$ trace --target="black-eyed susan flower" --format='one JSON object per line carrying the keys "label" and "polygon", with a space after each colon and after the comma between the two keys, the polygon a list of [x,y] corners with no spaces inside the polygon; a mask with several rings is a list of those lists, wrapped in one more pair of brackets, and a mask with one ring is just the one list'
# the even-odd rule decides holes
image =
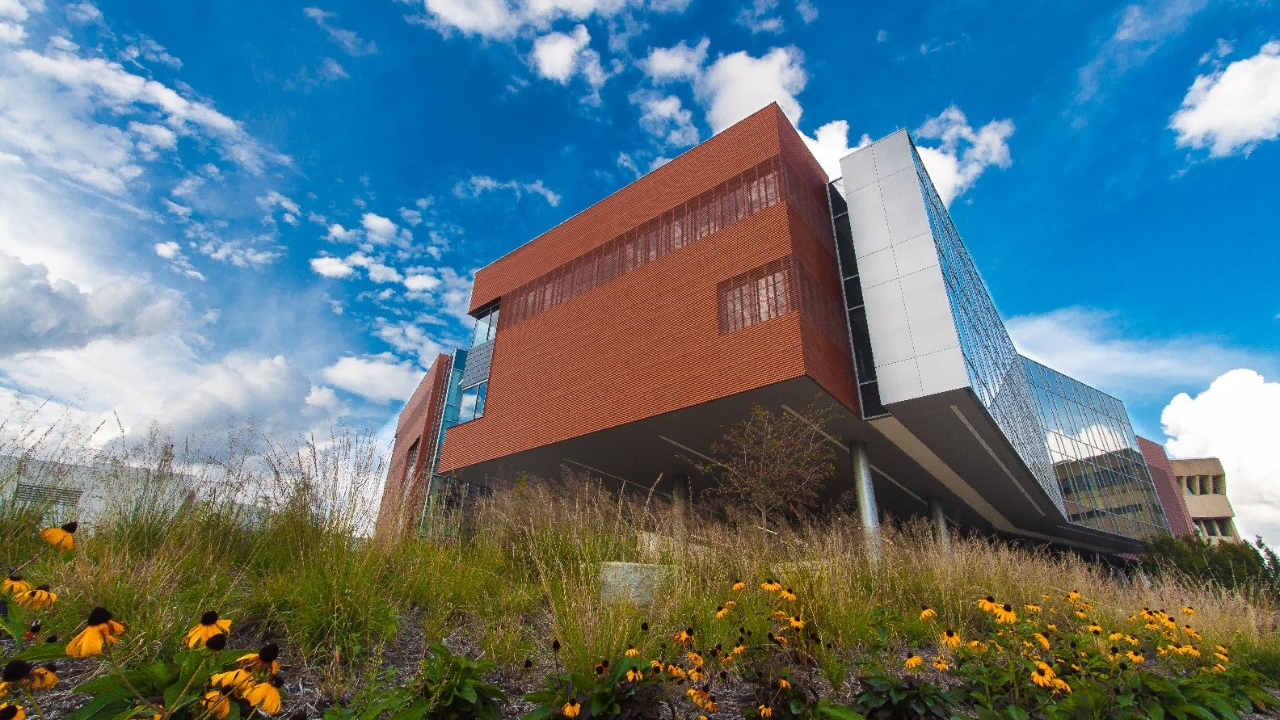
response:
{"label": "black-eyed susan flower", "polygon": [[923,664],[923,657],[913,653],[906,658],[903,663],[904,667],[908,669],[914,669]]}
{"label": "black-eyed susan flower", "polygon": [[640,655],[640,651],[636,649],[633,645],[629,645],[624,655],[628,657],[637,657]]}
{"label": "black-eyed susan flower", "polygon": [[581,704],[573,700],[570,700],[561,707],[561,713],[568,718],[575,718],[580,714],[581,708]]}
{"label": "black-eyed susan flower", "polygon": [[74,534],[78,527],[78,522],[70,522],[58,527],[52,527],[41,530],[39,536],[47,543],[57,549],[65,551],[74,549]]}
{"label": "black-eyed susan flower", "polygon": [[1230,657],[1226,654],[1219,652],[1215,652],[1214,657],[1218,659],[1221,663],[1225,663],[1230,662]]}
{"label": "black-eyed susan flower", "polygon": [[597,662],[593,667],[593,671],[596,675],[601,676],[606,672],[607,668],[607,663],[603,662]]}
{"label": "black-eyed susan flower", "polygon": [[933,659],[932,664],[934,668],[940,671],[945,671],[949,670],[949,664],[946,659],[940,656],[938,656]]}
{"label": "black-eyed susan flower", "polygon": [[57,601],[57,594],[51,591],[49,585],[41,585],[35,588],[14,594],[14,601],[23,608],[38,611],[48,609]]}
{"label": "black-eyed susan flower", "polygon": [[25,720],[26,716],[24,708],[20,705],[13,704],[7,703],[0,703],[0,720]]}
{"label": "black-eyed susan flower", "polygon": [[737,592],[742,590],[746,588],[746,583],[740,580],[732,584],[731,591]]}
{"label": "black-eyed susan flower", "polygon": [[1064,694],[1071,694],[1071,688],[1062,678],[1054,678],[1051,682],[1051,687],[1055,693]]}
{"label": "black-eyed susan flower", "polygon": [[784,691],[791,689],[792,685],[786,678],[779,678],[777,683],[779,688]]}
{"label": "black-eyed susan flower", "polygon": [[263,672],[270,675],[274,675],[280,673],[279,652],[279,646],[274,643],[267,643],[256,653],[247,654],[239,658],[236,663],[239,668],[252,673]]}
{"label": "black-eyed susan flower", "polygon": [[686,652],[686,657],[693,666],[698,667],[703,666],[704,662],[702,656],[695,652]]}
{"label": "black-eyed susan flower", "polygon": [[701,668],[696,667],[688,670],[688,678],[690,682],[699,683],[706,681],[708,676]]}
{"label": "black-eyed susan flower", "polygon": [[1042,687],[1051,687],[1054,676],[1054,672],[1046,667],[1041,666],[1036,668],[1032,673],[1031,678],[1036,685]]}
{"label": "black-eyed susan flower", "polygon": [[221,720],[229,715],[230,709],[230,702],[228,697],[218,690],[213,690],[205,693],[201,700],[201,704],[208,716]]}
{"label": "black-eyed susan flower", "polygon": [[1,675],[3,681],[7,686],[21,683],[27,680],[34,668],[30,663],[20,659],[14,659],[5,665]]}
{"label": "black-eyed susan flower", "polygon": [[58,680],[57,676],[54,670],[47,667],[37,667],[33,668],[27,680],[27,684],[31,690],[45,690],[54,688],[57,684]]}
{"label": "black-eyed susan flower", "polygon": [[281,708],[281,698],[279,690],[281,679],[279,675],[273,675],[265,682],[257,683],[245,693],[244,699],[252,706],[256,708],[261,712],[269,715],[278,713]]}
{"label": "black-eyed susan flower", "polygon": [[792,616],[788,621],[791,628],[799,630],[804,628],[805,624],[803,620],[798,616]]}
{"label": "black-eyed susan flower", "polygon": [[1093,623],[1088,625],[1086,629],[1093,635],[1097,636],[1102,635],[1103,629],[1099,624]]}
{"label": "black-eyed susan flower", "polygon": [[1007,603],[996,607],[993,612],[997,623],[1006,624],[1012,624],[1017,622],[1017,616],[1010,604]]}
{"label": "black-eyed susan flower", "polygon": [[118,637],[124,633],[126,629],[124,625],[115,620],[111,612],[104,607],[94,607],[90,613],[86,622],[86,627],[69,642],[66,649],[67,656],[76,657],[84,657],[101,654],[106,643],[118,643]]}
{"label": "black-eyed susan flower", "polygon": [[1042,610],[1041,606],[1037,604],[1033,603],[1024,604],[1024,609],[1033,614],[1039,614]]}
{"label": "black-eyed susan flower", "polygon": [[642,681],[644,676],[638,667],[633,667],[628,670],[625,676],[628,682],[638,682]]}
{"label": "black-eyed susan flower", "polygon": [[764,704],[760,704],[757,708],[758,712],[761,717],[770,717],[774,714],[771,706]]}
{"label": "black-eyed susan flower", "polygon": [[1000,607],[995,601],[994,597],[989,595],[984,598],[979,599],[977,603],[979,609],[985,612],[994,613],[996,609]]}
{"label": "black-eyed susan flower", "polygon": [[687,677],[686,671],[681,667],[675,664],[671,664],[667,666],[667,671],[672,677],[683,680]]}
{"label": "black-eyed susan flower", "polygon": [[1082,598],[1082,594],[1072,589],[1064,599],[1070,603],[1074,603]]}
{"label": "black-eyed susan flower", "polygon": [[951,629],[946,629],[939,637],[940,642],[949,649],[954,649],[958,648],[962,641],[958,633]]}
{"label": "black-eyed susan flower", "polygon": [[30,624],[24,632],[22,638],[22,642],[29,644],[38,642],[40,637],[42,626],[42,621],[37,619]]}
{"label": "black-eyed susan flower", "polygon": [[692,641],[694,633],[693,628],[686,628],[674,634],[673,639],[676,643],[682,646],[686,646]]}
{"label": "black-eyed susan flower", "polygon": [[1182,630],[1185,634],[1193,639],[1198,640],[1202,639],[1201,635],[1193,628],[1189,625],[1184,625]]}
{"label": "black-eyed susan flower", "polygon": [[717,619],[722,619],[730,613],[730,609],[722,605],[717,607],[714,616]]}
{"label": "black-eyed susan flower", "polygon": [[1187,606],[1182,607],[1182,614],[1190,616],[1195,616],[1196,612],[1193,607]]}
{"label": "black-eyed susan flower", "polygon": [[935,619],[937,616],[937,612],[932,608],[928,606],[921,606],[921,610],[918,618],[922,621],[927,621]]}
{"label": "black-eyed susan flower", "polygon": [[202,614],[198,624],[190,629],[187,636],[187,644],[190,649],[203,645],[212,637],[219,634],[229,634],[231,621],[226,619],[220,619],[217,610],[208,610]]}
{"label": "black-eyed susan flower", "polygon": [[1131,651],[1127,651],[1126,655],[1131,662],[1135,665],[1141,664],[1145,662],[1145,658],[1142,654]]}
{"label": "black-eyed susan flower", "polygon": [[31,590],[33,586],[20,574],[15,572],[8,575],[3,581],[3,594],[13,595]]}
{"label": "black-eyed susan flower", "polygon": [[987,649],[987,643],[977,639],[967,642],[967,647],[972,651],[978,653],[984,653]]}
{"label": "black-eyed susan flower", "polygon": [[779,591],[779,597],[786,601],[790,602],[794,602],[797,598],[797,597],[790,587]]}
{"label": "black-eyed susan flower", "polygon": [[770,578],[760,585],[761,589],[770,592],[778,592],[782,590],[781,584]]}

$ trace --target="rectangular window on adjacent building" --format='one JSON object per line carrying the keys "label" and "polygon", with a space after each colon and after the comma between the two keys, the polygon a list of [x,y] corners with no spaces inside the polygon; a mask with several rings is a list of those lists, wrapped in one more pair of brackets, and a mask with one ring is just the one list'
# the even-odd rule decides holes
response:
{"label": "rectangular window on adjacent building", "polygon": [[722,282],[718,286],[720,326],[720,333],[725,334],[787,314],[794,309],[792,269],[788,258],[778,260],[744,274]]}
{"label": "rectangular window on adjacent building", "polygon": [[483,415],[487,389],[487,381],[462,390],[458,422],[463,423],[478,418]]}

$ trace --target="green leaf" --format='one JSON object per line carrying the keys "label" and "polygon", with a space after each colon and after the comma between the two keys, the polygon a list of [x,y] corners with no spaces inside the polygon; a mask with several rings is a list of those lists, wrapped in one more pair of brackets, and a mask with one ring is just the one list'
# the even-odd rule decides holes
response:
{"label": "green leaf", "polygon": [[1006,708],[1006,713],[1011,720],[1029,720],[1029,713],[1023,708],[1015,706],[1010,706]]}
{"label": "green leaf", "polygon": [[469,683],[464,683],[456,691],[459,696],[471,703],[475,703],[479,700],[474,686]]}
{"label": "green leaf", "polygon": [[15,655],[13,659],[21,659],[31,662],[64,659],[68,657],[65,651],[65,645],[58,643],[39,643],[31,646]]}
{"label": "green leaf", "polygon": [[[115,686],[105,686],[103,690],[92,692],[95,697],[89,702],[68,716],[70,720],[87,720],[98,717],[99,713],[114,703],[122,702],[130,694],[126,688],[117,685]],[[92,683],[86,683],[76,688],[76,692],[85,692],[81,689]]]}
{"label": "green leaf", "polygon": [[820,708],[820,713],[828,717],[836,718],[836,720],[866,720],[864,716],[858,713],[852,709],[840,706],[824,706]]}

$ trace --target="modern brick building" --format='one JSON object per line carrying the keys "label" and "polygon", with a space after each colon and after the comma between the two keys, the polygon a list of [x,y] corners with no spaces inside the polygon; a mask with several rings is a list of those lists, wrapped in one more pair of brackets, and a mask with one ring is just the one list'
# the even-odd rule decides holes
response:
{"label": "modern brick building", "polygon": [[841,452],[829,490],[856,490],[866,529],[875,528],[880,509],[895,516],[928,515],[941,525],[979,528],[1108,552],[1134,551],[1144,536],[1170,531],[1159,497],[1121,401],[1018,355],[905,130],[845,157],[842,180],[831,183],[777,105],[770,105],[477,272],[470,309],[477,322],[472,347],[437,359],[401,416],[378,531],[417,527],[439,496],[463,486],[500,486],[525,473],[555,478],[564,465],[617,484],[697,493],[709,483],[688,462],[757,404],[784,414],[818,403],[835,415],[824,431]]}

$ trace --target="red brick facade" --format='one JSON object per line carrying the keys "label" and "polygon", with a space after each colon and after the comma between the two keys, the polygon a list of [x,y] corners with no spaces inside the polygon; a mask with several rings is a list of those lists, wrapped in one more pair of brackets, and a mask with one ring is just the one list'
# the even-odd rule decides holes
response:
{"label": "red brick facade", "polygon": [[1162,446],[1141,436],[1136,436],[1139,448],[1148,467],[1167,518],[1172,534],[1176,536],[1195,535],[1196,533],[1183,493],[1182,485],[1177,478]]}
{"label": "red brick facade", "polygon": [[436,424],[445,401],[451,366],[450,356],[439,355],[407,403],[398,420],[394,446],[377,518],[376,532],[378,536],[394,536],[404,533],[426,502],[428,465],[435,453],[435,442],[439,430]]}
{"label": "red brick facade", "polygon": [[[439,470],[448,471],[806,375],[856,413],[856,397],[826,196],[826,176],[776,105],[771,105],[478,272],[471,302],[473,312],[499,302],[501,317],[493,351],[484,416],[448,429]],[[787,298],[741,329],[722,332],[723,283],[779,262],[787,268]],[[629,257],[635,228],[669,228],[672,216],[690,221],[679,240],[647,251],[642,262],[620,265],[612,249],[624,243]],[[607,282],[583,281],[580,258],[593,252],[611,263]],[[775,168],[776,195],[761,203],[749,200],[770,168]],[[718,203],[708,232],[706,198]],[[716,188],[747,188],[728,198]],[[506,312],[517,297],[523,298],[520,312]],[[746,196],[746,212],[733,210]],[[599,261],[587,263],[596,274]]]}

